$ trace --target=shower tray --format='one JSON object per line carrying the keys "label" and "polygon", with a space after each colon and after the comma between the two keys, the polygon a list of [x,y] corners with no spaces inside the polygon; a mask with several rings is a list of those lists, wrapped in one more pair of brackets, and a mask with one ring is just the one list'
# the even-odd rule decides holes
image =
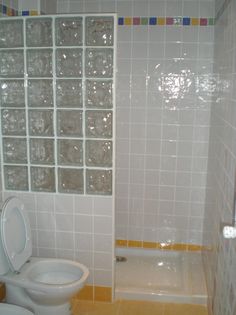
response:
{"label": "shower tray", "polygon": [[207,294],[204,275],[202,266],[201,255],[199,252],[168,251],[162,250],[130,249],[117,248],[116,254],[120,256],[126,257],[126,261],[116,262],[116,280],[115,299],[147,300],[180,303],[185,303],[206,305],[207,301]]}

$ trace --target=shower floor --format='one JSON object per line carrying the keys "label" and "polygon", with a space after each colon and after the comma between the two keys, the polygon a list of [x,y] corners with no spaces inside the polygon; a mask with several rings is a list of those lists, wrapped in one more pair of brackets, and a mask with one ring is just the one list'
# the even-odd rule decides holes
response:
{"label": "shower floor", "polygon": [[207,302],[207,294],[201,258],[201,254],[197,252],[158,251],[141,249],[120,249],[118,248],[115,255],[127,257],[127,261],[123,262],[116,262],[116,279],[115,298],[118,299],[163,301],[164,302],[183,303],[198,304],[205,305]]}

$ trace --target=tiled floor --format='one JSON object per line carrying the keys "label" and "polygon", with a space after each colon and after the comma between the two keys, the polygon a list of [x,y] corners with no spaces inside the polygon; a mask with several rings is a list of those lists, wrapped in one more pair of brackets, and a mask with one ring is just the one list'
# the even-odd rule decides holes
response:
{"label": "tiled floor", "polygon": [[206,307],[198,305],[161,303],[159,302],[134,301],[122,300],[113,303],[92,302],[88,301],[77,301],[79,300],[73,302],[73,315],[208,315]]}

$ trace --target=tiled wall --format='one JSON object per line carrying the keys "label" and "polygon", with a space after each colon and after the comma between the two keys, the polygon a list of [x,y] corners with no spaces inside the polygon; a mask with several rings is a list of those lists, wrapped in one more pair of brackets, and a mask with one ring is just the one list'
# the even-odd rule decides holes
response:
{"label": "tiled wall", "polygon": [[[33,244],[34,254],[43,257],[57,257],[73,259],[85,264],[89,268],[90,274],[88,284],[99,286],[112,287],[113,277],[114,225],[114,199],[110,190],[109,196],[81,195],[77,196],[73,194],[67,195],[55,193],[56,194],[46,193],[26,193],[14,191],[9,192],[3,191],[3,200],[12,195],[19,196],[25,204],[30,220],[33,236]],[[109,97],[105,105],[101,102],[100,106],[108,106],[111,111],[112,104]],[[108,159],[110,164],[108,168],[111,168],[112,160]],[[90,108],[98,105],[90,103]],[[4,96],[1,100],[2,107],[4,106],[3,101]],[[111,77],[107,81],[111,85]],[[99,69],[96,76],[99,77]],[[99,138],[107,138],[101,135]],[[98,125],[100,131],[101,124]],[[97,148],[94,153],[98,153]],[[90,160],[90,165],[94,163]]]}
{"label": "tiled wall", "polygon": [[209,129],[210,103],[210,94],[213,50],[213,27],[200,22],[199,18],[214,18],[214,1],[151,1],[86,1],[58,0],[57,13],[88,12],[117,12],[119,18],[118,33],[117,111],[117,149],[116,194],[116,238],[120,239],[170,243],[187,243],[202,244],[202,226],[204,207]]}
{"label": "tiled wall", "polygon": [[[168,25],[164,26],[157,25],[143,26],[118,26],[118,73],[117,118],[117,149],[116,238],[121,239],[136,240],[166,243],[186,243],[201,244],[202,221],[204,208],[205,188],[208,144],[210,102],[210,94],[206,87],[209,83],[212,68],[213,34],[213,27]],[[124,3],[118,0],[117,7],[119,15],[171,17],[179,16],[202,17],[214,17],[214,3],[206,1],[153,1],[143,2],[137,1]]]}
{"label": "tiled wall", "polygon": [[[116,234],[117,239],[139,240],[166,243],[188,243],[201,244],[202,221],[204,208],[205,188],[208,144],[210,102],[210,94],[206,88],[209,83],[209,75],[212,71],[213,27],[189,26],[148,26],[118,27],[118,70],[117,125]],[[187,14],[194,16],[202,14],[212,16],[212,10],[207,10],[213,3],[205,2],[206,7],[203,12],[203,2],[184,2],[180,1],[170,2],[157,2],[149,3],[143,10],[139,9],[140,2],[134,2],[134,6],[129,9],[125,4],[123,10],[132,14],[150,15],[155,13],[165,16]]]}
{"label": "tiled wall", "polygon": [[208,175],[206,201],[206,205],[204,227],[204,244],[209,247],[209,251],[205,251],[204,260],[206,269],[209,297],[209,314],[220,315],[236,315],[236,271],[235,267],[236,259],[236,253],[235,240],[228,240],[223,238],[222,231],[222,223],[232,223],[233,211],[234,205],[233,205],[235,186],[236,156],[236,78],[236,66],[235,62],[236,58],[236,1],[231,1],[217,1],[217,19],[215,28],[214,71],[214,75],[217,83],[215,92],[213,96],[210,135]]}
{"label": "tiled wall", "polygon": [[[29,216],[32,230],[34,254],[41,257],[52,257],[65,258],[79,261],[84,264],[89,268],[90,274],[88,282],[91,285],[112,287],[113,244],[113,233],[114,229],[113,218],[113,201],[111,196],[82,196],[58,194],[30,193],[25,193],[15,192],[14,195],[22,199]],[[14,194],[11,192],[3,192],[3,200]]]}

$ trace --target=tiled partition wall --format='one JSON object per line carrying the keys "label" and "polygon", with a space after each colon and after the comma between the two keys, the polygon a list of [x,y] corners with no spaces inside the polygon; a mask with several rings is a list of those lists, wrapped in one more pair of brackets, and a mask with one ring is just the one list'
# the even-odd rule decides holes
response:
{"label": "tiled partition wall", "polygon": [[209,148],[209,159],[206,203],[203,244],[208,246],[209,250],[205,252],[204,256],[209,296],[209,314],[220,315],[236,315],[236,251],[235,240],[228,240],[223,238],[222,231],[222,223],[232,224],[234,203],[233,205],[235,186],[236,164],[236,51],[236,1],[217,1],[216,4],[217,21],[216,19],[215,33],[214,74],[217,81],[217,88],[213,98],[212,109]]}
{"label": "tiled partition wall", "polygon": [[116,239],[152,242],[201,244],[205,193],[211,90],[211,81],[214,28],[211,24],[214,16],[214,1],[150,0],[110,0],[82,1],[58,0],[58,13],[83,12],[117,12],[119,18],[118,33],[117,116],[116,220]]}
{"label": "tiled partition wall", "polygon": [[113,142],[114,133],[113,112],[115,97],[114,82],[116,31],[115,33],[116,20],[114,15],[60,16],[1,19],[0,54],[2,142],[3,146],[2,159],[4,173],[3,178],[4,186],[3,199],[15,195],[23,199],[30,218],[33,235],[34,254],[39,256],[62,257],[78,260],[88,266],[90,271],[89,284],[112,288],[113,267],[114,211],[113,200],[114,182],[112,174],[114,165]]}

